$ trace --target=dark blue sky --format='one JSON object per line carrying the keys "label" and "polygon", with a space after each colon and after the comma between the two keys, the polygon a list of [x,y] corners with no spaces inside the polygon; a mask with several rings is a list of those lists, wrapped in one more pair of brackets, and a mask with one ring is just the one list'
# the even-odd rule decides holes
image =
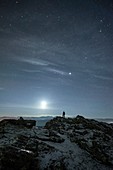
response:
{"label": "dark blue sky", "polygon": [[[56,115],[60,115],[64,109],[68,116],[75,116],[78,114],[88,117],[109,117],[113,118],[113,5],[112,0],[56,0],[2,0],[0,3],[0,115],[2,116],[6,115],[17,116],[21,115],[25,116]],[[42,101],[47,101],[47,106],[41,106]]]}

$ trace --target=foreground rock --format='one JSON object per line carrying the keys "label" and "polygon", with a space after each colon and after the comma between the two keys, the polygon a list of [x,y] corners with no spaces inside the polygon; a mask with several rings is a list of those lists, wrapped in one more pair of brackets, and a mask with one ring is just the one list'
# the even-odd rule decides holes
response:
{"label": "foreground rock", "polygon": [[86,150],[89,154],[90,152],[91,157],[106,165],[113,166],[113,125],[101,122],[95,121],[96,120],[85,119],[85,118],[81,116],[77,116],[76,118],[69,118],[67,119],[58,117],[52,120],[46,124],[45,128],[57,131],[60,133],[65,134],[67,135],[71,142],[76,143],[80,148]]}
{"label": "foreground rock", "polygon": [[113,128],[112,124],[103,123],[92,120],[86,119],[80,116],[75,117],[77,118],[67,118],[57,117],[46,123],[45,127],[42,129],[37,129],[37,127],[31,126],[26,126],[27,123],[23,123],[23,119],[19,119],[22,123],[10,120],[0,122],[0,170],[60,170],[85,170],[83,169],[92,170],[90,169],[97,170],[113,170]]}
{"label": "foreground rock", "polygon": [[14,125],[18,126],[16,125],[20,126],[23,126],[29,128],[33,128],[31,127],[36,126],[36,121],[34,120],[24,120],[21,116],[18,120],[14,119],[5,119],[1,121],[0,122],[0,126],[4,126],[8,124]]}

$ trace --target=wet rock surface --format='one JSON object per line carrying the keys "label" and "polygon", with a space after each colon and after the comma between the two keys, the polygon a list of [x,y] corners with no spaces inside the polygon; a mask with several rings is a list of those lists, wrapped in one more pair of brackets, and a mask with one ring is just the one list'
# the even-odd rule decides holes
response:
{"label": "wet rock surface", "polygon": [[69,118],[57,117],[47,122],[44,128],[40,129],[34,126],[36,122],[30,126],[26,126],[26,124],[23,124],[23,119],[19,119],[22,123],[10,120],[0,122],[0,170],[60,170],[85,170],[83,169],[92,170],[90,169],[97,170],[112,170],[113,168],[113,125],[111,124],[104,123],[93,120],[87,119],[81,116],[77,116],[76,118]]}

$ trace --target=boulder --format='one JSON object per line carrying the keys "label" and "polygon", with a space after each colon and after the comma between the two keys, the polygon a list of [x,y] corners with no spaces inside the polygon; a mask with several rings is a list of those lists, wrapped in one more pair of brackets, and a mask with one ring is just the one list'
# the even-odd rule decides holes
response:
{"label": "boulder", "polygon": [[0,126],[6,126],[4,125],[9,124],[19,126],[23,126],[29,128],[31,128],[36,125],[36,121],[34,120],[25,120],[21,118],[17,120],[13,119],[5,119],[0,122]]}
{"label": "boulder", "polygon": [[34,158],[34,155],[31,153],[26,152],[17,148],[11,147],[6,147],[4,148],[0,148],[0,156],[1,154],[0,161],[0,170],[32,170],[30,169],[35,170],[39,169],[38,168],[38,160],[37,162]]}

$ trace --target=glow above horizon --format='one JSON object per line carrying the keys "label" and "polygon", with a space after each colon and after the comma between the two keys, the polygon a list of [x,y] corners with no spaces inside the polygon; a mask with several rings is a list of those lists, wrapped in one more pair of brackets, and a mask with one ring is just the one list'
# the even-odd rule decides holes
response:
{"label": "glow above horizon", "polygon": [[41,101],[41,104],[40,108],[43,109],[47,109],[47,102],[45,101]]}

